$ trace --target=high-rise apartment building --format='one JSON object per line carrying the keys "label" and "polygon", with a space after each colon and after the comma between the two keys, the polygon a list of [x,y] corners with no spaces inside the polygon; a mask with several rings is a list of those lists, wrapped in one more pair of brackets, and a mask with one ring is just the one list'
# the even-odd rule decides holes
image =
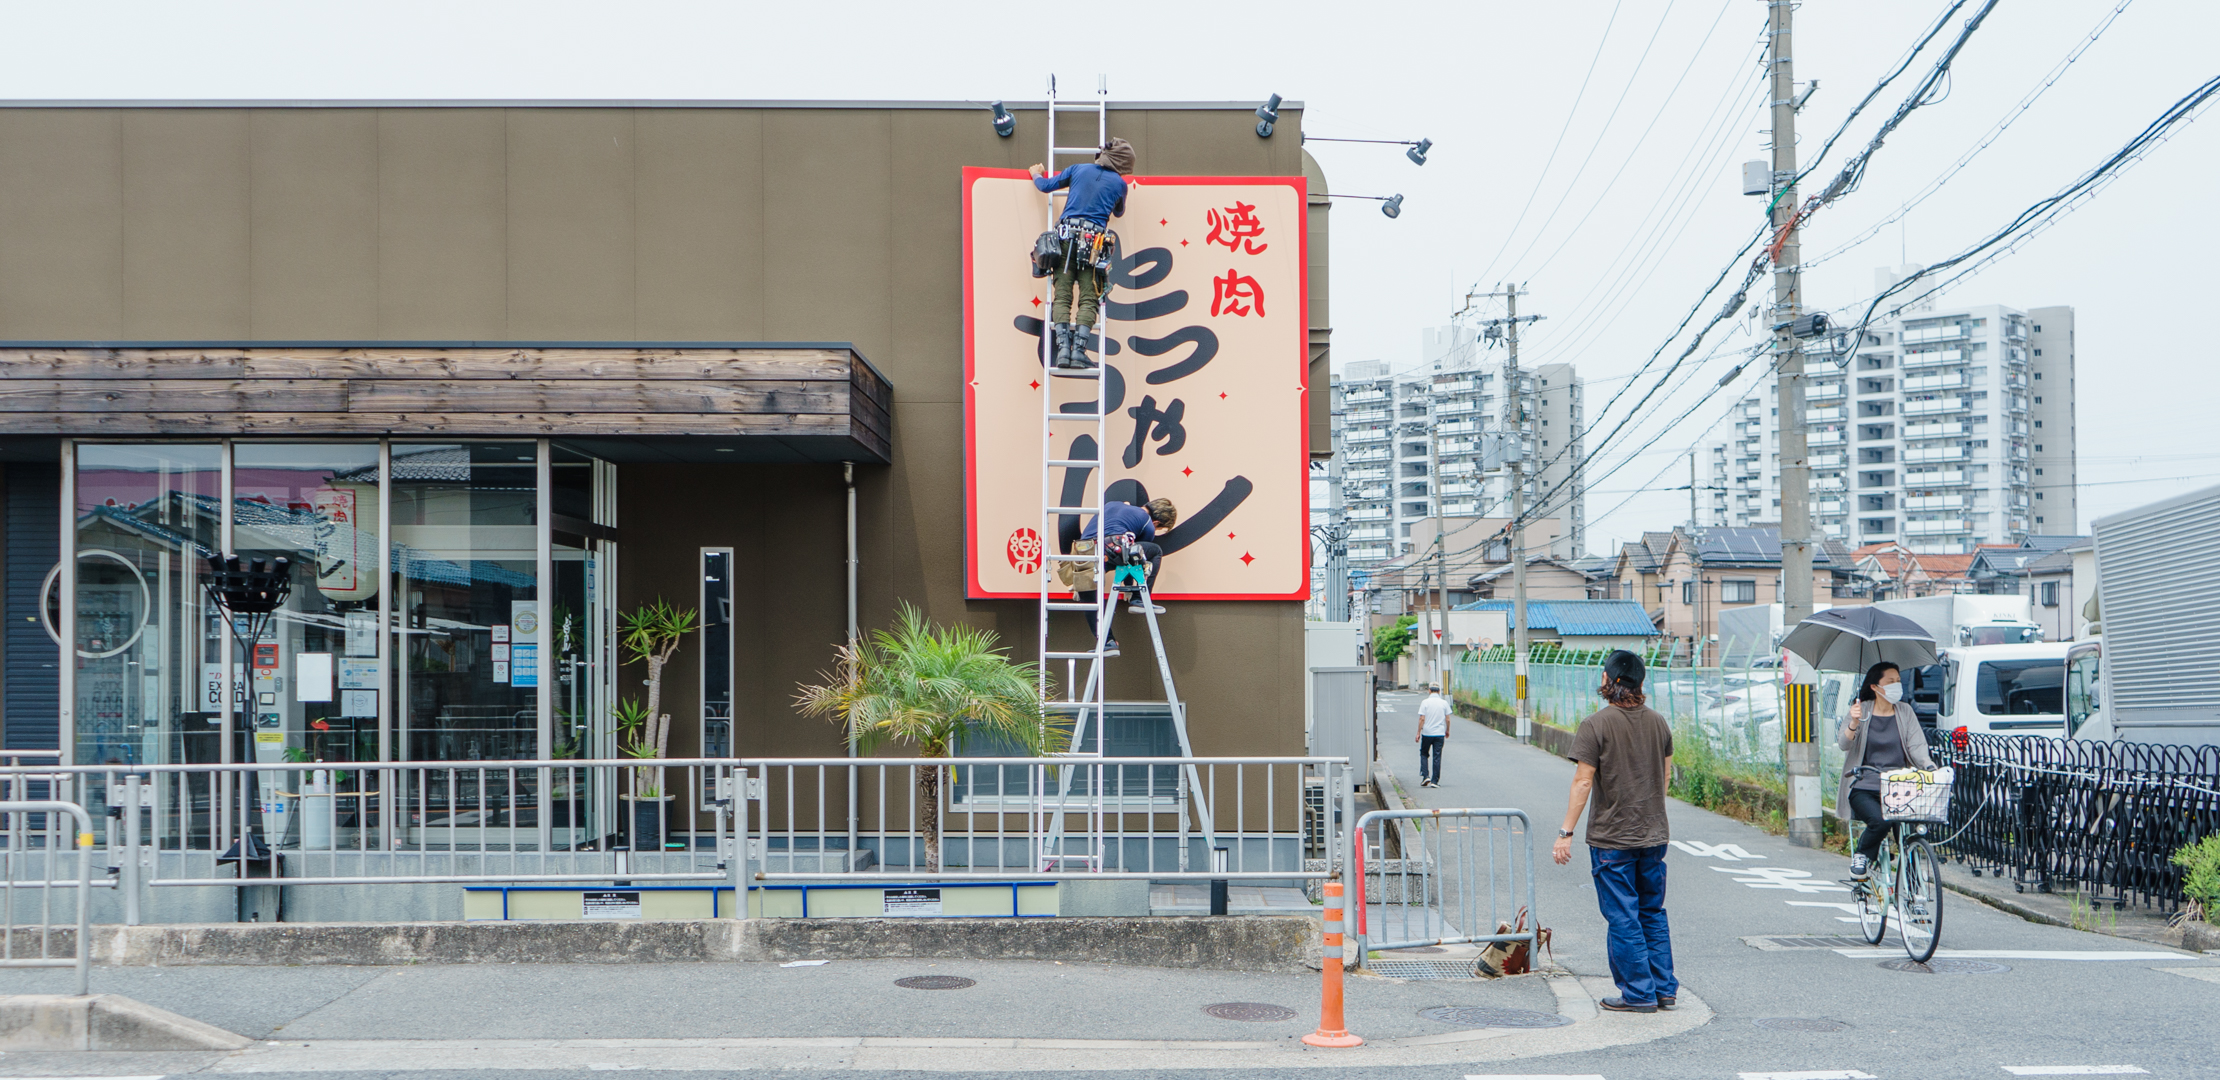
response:
{"label": "high-rise apartment building", "polygon": [[[1412,523],[1431,516],[1437,487],[1444,517],[1503,517],[1510,511],[1509,471],[1501,467],[1507,454],[1520,452],[1505,432],[1500,385],[1503,380],[1499,353],[1478,347],[1469,328],[1447,327],[1422,331],[1422,365],[1397,375],[1384,360],[1353,363],[1334,382],[1332,408],[1336,454],[1349,532],[1350,565],[1360,570],[1409,551]],[[1567,557],[1583,551],[1584,494],[1567,483],[1581,450],[1582,385],[1572,365],[1554,364],[1521,370],[1518,391],[1527,420],[1525,484],[1530,504],[1554,491],[1547,516],[1565,519]]]}
{"label": "high-rise apartment building", "polygon": [[[1806,402],[1815,532],[1853,546],[1895,540],[1918,552],[1967,552],[1984,543],[2018,543],[2031,534],[2074,534],[2077,524],[2074,397],[2074,309],[2062,306],[2021,310],[1993,305],[1938,309],[1928,302],[1871,327],[1841,367],[1809,358]],[[1696,517],[1699,526],[1745,526],[1780,520],[1779,416],[1771,383],[1734,406],[1730,436],[1698,450]],[[1916,267],[1879,271],[1877,285],[1884,288]]]}

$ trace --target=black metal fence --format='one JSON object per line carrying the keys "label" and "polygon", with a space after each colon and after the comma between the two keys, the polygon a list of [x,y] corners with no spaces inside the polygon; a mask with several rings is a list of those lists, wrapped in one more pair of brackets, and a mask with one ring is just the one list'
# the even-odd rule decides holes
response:
{"label": "black metal fence", "polygon": [[2016,890],[2050,891],[2054,885],[2078,885],[2094,900],[2177,908],[2184,902],[2182,869],[2170,861],[2180,848],[2220,831],[2220,748],[2055,740],[2039,737],[1941,733],[1929,736],[1938,762],[1954,766],[1957,773],[1951,808],[1949,853],[1975,870],[2010,878]]}

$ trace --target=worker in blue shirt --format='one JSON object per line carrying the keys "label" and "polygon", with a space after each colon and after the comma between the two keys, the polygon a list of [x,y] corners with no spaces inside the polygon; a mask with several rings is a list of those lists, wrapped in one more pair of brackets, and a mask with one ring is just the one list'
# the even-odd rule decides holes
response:
{"label": "worker in blue shirt", "polygon": [[[1156,498],[1141,506],[1119,501],[1108,501],[1098,517],[1087,522],[1073,553],[1091,554],[1100,535],[1124,536],[1132,539],[1147,562],[1147,582],[1151,601],[1164,553],[1156,541],[1158,529],[1169,529],[1178,521],[1178,511],[1170,499]],[[1096,604],[1098,595],[1092,587],[1092,565],[1075,570],[1075,596],[1082,603]],[[1098,614],[1092,609],[1086,613],[1091,640],[1097,633]],[[1117,655],[1118,645],[1113,635],[1106,643],[1106,655]],[[1133,609],[1137,613],[1144,610],[1136,604]],[[1154,611],[1162,613],[1162,606],[1157,606]]]}
{"label": "worker in blue shirt", "polygon": [[[1043,192],[1070,189],[1058,228],[1066,252],[1055,274],[1050,316],[1056,368],[1085,369],[1096,365],[1086,355],[1089,331],[1095,324],[1108,288],[1108,268],[1114,239],[1108,230],[1108,218],[1124,214],[1127,180],[1137,160],[1130,142],[1114,137],[1103,146],[1093,162],[1074,165],[1051,177],[1041,164],[1030,167],[1036,188]],[[1077,295],[1077,320],[1073,320],[1074,291]]]}

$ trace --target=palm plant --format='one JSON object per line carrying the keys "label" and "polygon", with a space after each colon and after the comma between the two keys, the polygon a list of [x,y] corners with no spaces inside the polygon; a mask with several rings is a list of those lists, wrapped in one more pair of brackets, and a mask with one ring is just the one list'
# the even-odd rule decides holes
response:
{"label": "palm plant", "polygon": [[[921,757],[948,757],[964,739],[981,737],[1017,744],[1029,753],[1041,753],[1062,740],[1038,705],[1035,665],[1010,661],[993,632],[962,625],[934,627],[916,607],[903,603],[895,626],[837,649],[837,667],[819,675],[821,684],[801,686],[796,702],[801,712],[842,724],[850,744],[869,750],[889,740],[910,743]],[[915,769],[916,799],[928,873],[940,871],[940,798],[942,766]]]}

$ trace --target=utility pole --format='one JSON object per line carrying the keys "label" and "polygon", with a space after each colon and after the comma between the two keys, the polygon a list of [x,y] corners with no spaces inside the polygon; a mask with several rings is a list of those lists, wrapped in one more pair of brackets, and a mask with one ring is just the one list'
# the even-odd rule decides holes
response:
{"label": "utility pole", "polygon": [[1447,626],[1445,552],[1443,529],[1439,443],[1439,417],[1433,413],[1440,404],[1429,383],[1428,463],[1428,485],[1433,526],[1433,558],[1439,591],[1434,609],[1439,612],[1439,629],[1434,629],[1435,619],[1429,618],[1428,628],[1434,631],[1432,639],[1433,676],[1429,681],[1436,685],[1446,685],[1446,665],[1444,658]]}
{"label": "utility pole", "polygon": [[[1796,106],[1792,52],[1792,0],[1769,0],[1773,183],[1787,186],[1774,200],[1771,218],[1775,233],[1774,284],[1775,347],[1779,354],[1777,399],[1780,413],[1781,539],[1783,625],[1791,628],[1814,612],[1807,429],[1804,411],[1804,362],[1800,344],[1788,325],[1801,315],[1800,266],[1795,120]],[[1820,780],[1809,668],[1795,667],[1797,683],[1786,687],[1785,757],[1789,782],[1789,837],[1798,846],[1818,847],[1821,842]]]}

